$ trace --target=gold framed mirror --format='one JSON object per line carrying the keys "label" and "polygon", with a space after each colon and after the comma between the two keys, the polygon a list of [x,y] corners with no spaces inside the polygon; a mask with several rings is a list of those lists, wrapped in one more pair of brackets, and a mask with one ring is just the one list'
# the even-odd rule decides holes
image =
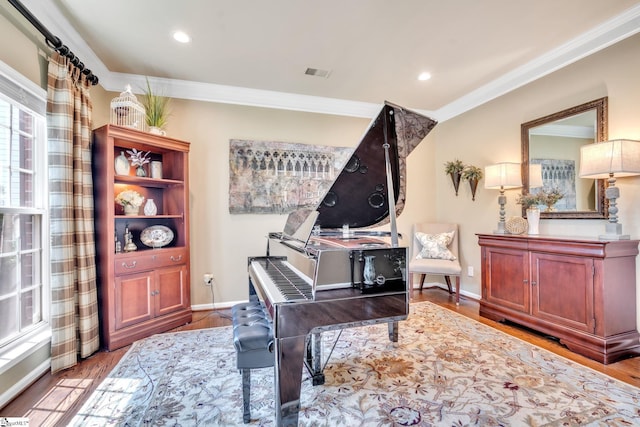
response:
{"label": "gold framed mirror", "polygon": [[[604,180],[581,179],[578,175],[580,167],[580,146],[607,140],[607,96],[521,124],[522,172],[522,192],[536,192],[543,188],[547,190],[557,189],[563,194],[563,198],[557,202],[552,211],[541,210],[541,219],[603,219],[607,217],[607,209],[604,196],[605,184]],[[522,215],[526,217],[526,211],[523,207]],[[541,176],[531,176],[532,172]]]}

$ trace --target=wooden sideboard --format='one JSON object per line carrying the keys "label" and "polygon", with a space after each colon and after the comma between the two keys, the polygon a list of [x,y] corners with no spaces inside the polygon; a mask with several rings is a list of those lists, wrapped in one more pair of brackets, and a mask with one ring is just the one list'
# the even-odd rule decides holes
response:
{"label": "wooden sideboard", "polygon": [[637,329],[636,304],[636,261],[639,240],[603,241],[590,238],[517,235],[478,234],[481,251],[482,279],[482,298],[480,304],[480,315],[498,321],[508,320],[558,338],[570,350],[606,364],[640,354],[640,335]]}

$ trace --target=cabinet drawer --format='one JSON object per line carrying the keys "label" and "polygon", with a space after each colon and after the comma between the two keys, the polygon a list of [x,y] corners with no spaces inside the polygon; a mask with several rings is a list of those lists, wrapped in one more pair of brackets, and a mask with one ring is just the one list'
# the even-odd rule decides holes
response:
{"label": "cabinet drawer", "polygon": [[128,274],[154,269],[171,265],[180,265],[186,263],[186,248],[170,248],[172,249],[152,250],[142,251],[138,253],[128,254],[116,257],[114,264],[115,275]]}

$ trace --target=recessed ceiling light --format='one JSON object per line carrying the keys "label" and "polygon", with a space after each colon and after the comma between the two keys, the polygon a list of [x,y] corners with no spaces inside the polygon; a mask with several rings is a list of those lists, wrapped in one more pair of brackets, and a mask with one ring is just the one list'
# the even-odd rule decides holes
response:
{"label": "recessed ceiling light", "polygon": [[423,72],[418,76],[418,80],[423,81],[429,80],[431,78],[431,74],[427,72]]}
{"label": "recessed ceiling light", "polygon": [[186,33],[182,31],[177,31],[173,33],[173,39],[181,43],[189,43],[191,39],[189,35]]}

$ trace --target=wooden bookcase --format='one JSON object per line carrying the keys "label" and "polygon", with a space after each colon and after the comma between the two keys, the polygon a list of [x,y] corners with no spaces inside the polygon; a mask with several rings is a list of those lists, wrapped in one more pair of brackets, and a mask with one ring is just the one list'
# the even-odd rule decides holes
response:
{"label": "wooden bookcase", "polygon": [[478,234],[482,263],[482,299],[480,303],[480,315],[498,321],[509,320],[556,337],[571,350],[605,364],[629,357],[640,355],[640,337],[636,325],[636,258],[638,254],[638,240],[604,241],[588,238],[517,235]]}
{"label": "wooden bookcase", "polygon": [[[188,165],[189,143],[120,126],[106,125],[95,130],[93,134],[93,172],[99,306],[102,346],[108,350],[120,348],[141,338],[191,322],[192,318],[190,299],[189,198]],[[147,177],[137,177],[132,166],[129,175],[116,175],[114,162],[117,156],[133,148],[151,153],[151,160],[162,161],[162,178],[151,178],[147,164]],[[157,207],[157,215],[147,217],[140,207],[140,215],[125,216],[122,207],[115,202],[115,196],[126,189],[135,190],[147,199],[153,199]],[[140,235],[145,228],[156,225],[168,227],[174,234],[173,240],[166,246],[152,249],[141,242]],[[127,225],[137,247],[136,251],[116,253],[116,236],[123,245]]]}

